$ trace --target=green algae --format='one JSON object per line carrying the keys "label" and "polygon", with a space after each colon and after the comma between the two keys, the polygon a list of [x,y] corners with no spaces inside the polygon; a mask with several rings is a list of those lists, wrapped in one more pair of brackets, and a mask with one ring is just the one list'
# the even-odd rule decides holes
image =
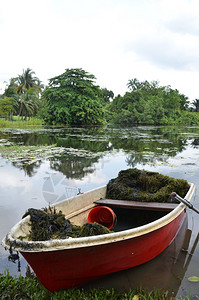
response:
{"label": "green algae", "polygon": [[163,175],[159,173],[141,170],[134,168],[118,172],[118,177],[109,181],[107,187],[107,193],[106,197],[110,199],[127,200],[135,201],[154,202],[167,202],[172,192],[176,192],[178,194],[182,197],[184,197],[189,189],[189,185],[187,181],[183,179],[178,179]]}
{"label": "green algae", "polygon": [[32,241],[43,241],[53,239],[65,239],[70,237],[74,238],[90,236],[111,233],[111,231],[102,225],[97,223],[86,223],[82,226],[78,226],[73,224],[68,220],[67,221],[61,211],[57,212],[49,206],[49,209],[46,208],[42,210],[31,208],[24,214],[23,218],[30,214],[30,220],[31,230],[27,238]]}

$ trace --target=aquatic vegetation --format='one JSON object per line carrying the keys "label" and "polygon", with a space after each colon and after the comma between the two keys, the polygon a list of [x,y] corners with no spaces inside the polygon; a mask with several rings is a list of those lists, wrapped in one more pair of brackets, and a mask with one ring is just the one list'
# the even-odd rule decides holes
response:
{"label": "aquatic vegetation", "polygon": [[0,139],[0,147],[13,145],[14,144],[6,139]]}
{"label": "aquatic vegetation", "polygon": [[182,197],[184,197],[189,189],[189,185],[187,181],[182,179],[178,179],[163,175],[156,172],[151,172],[134,168],[135,169],[130,169],[119,172],[118,177],[110,180],[107,186],[107,193],[106,197],[112,199],[131,200],[136,201],[167,202],[172,192],[174,191]]}
{"label": "aquatic vegetation", "polygon": [[81,227],[80,228],[80,232],[76,231],[77,233],[77,237],[82,237],[98,235],[103,234],[107,234],[112,232],[114,231],[111,231],[106,227],[96,222],[92,223],[86,223]]}
{"label": "aquatic vegetation", "polygon": [[12,145],[14,146],[4,147],[0,148],[0,152],[3,157],[11,161],[11,162],[15,162],[19,164],[28,165],[34,163],[39,160],[49,158],[54,156],[55,155],[59,155],[65,151],[65,149],[61,147],[55,147],[55,145],[47,146],[30,146],[16,145]]}
{"label": "aquatic vegetation", "polygon": [[[71,237],[73,238],[90,236],[110,233],[111,231],[105,227],[100,224],[96,223],[86,223],[82,226],[73,225],[69,220],[66,220],[64,216],[60,210],[57,214],[56,210],[49,207],[49,209],[44,209],[42,210],[31,208],[24,214],[23,218],[30,214],[31,231],[28,236],[28,239],[34,241],[41,241],[53,239],[63,239]],[[22,236],[18,238],[23,239]]]}
{"label": "aquatic vegetation", "polygon": [[199,282],[199,277],[197,276],[192,276],[187,279],[191,282]]}
{"label": "aquatic vegetation", "polygon": [[55,157],[61,156],[65,154],[70,154],[74,156],[83,157],[97,157],[101,155],[101,153],[95,153],[82,149],[80,150],[72,148],[58,147],[55,145],[32,146],[17,145],[5,146],[5,144],[0,147],[0,152],[3,157],[10,161],[19,165],[30,165],[38,161]]}

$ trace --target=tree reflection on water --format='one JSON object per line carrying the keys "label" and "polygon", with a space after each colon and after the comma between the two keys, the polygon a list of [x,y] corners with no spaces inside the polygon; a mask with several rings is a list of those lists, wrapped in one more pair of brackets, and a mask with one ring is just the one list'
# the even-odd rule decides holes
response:
{"label": "tree reflection on water", "polygon": [[[74,149],[74,151],[50,158],[50,164],[52,169],[61,172],[69,178],[80,179],[86,175],[95,171],[94,165],[101,158],[115,151],[123,151],[126,155],[126,162],[129,167],[134,167],[138,164],[144,165],[149,164],[154,165],[158,162],[166,163],[169,157],[174,157],[185,149],[189,143],[194,147],[199,144],[199,129],[195,127],[194,128],[164,127],[146,127],[116,128],[109,126],[104,127],[67,128],[51,128],[31,130],[16,130],[2,131],[0,135],[1,139],[6,139],[17,144],[22,144],[27,146],[34,145],[54,145],[61,147]],[[23,163],[19,166],[17,162],[13,162],[13,166],[22,168],[28,176],[33,176],[42,163],[39,160],[30,164]],[[88,151],[93,155],[78,155],[76,150],[84,150]]]}

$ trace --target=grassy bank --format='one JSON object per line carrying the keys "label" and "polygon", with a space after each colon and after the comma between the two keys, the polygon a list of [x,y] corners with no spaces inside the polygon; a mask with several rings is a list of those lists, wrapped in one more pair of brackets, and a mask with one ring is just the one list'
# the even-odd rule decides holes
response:
{"label": "grassy bank", "polygon": [[152,291],[147,291],[141,288],[133,290],[128,293],[121,294],[117,293],[113,290],[99,289],[86,290],[80,289],[72,289],[64,291],[55,292],[53,293],[45,289],[35,277],[21,277],[15,278],[10,275],[8,270],[4,275],[0,274],[0,294],[1,300],[10,300],[27,299],[52,300],[56,299],[65,300],[67,299],[74,300],[110,300],[154,300],[152,299],[159,300],[175,299],[170,297],[169,297],[167,292],[162,291],[158,290]]}
{"label": "grassy bank", "polygon": [[25,121],[20,119],[16,116],[14,116],[12,121],[4,119],[5,118],[0,118],[0,128],[14,128],[18,127],[20,128],[24,128],[28,126],[36,126],[34,125],[41,126],[43,122],[43,120],[42,119],[32,118],[31,117],[29,121],[29,119]]}

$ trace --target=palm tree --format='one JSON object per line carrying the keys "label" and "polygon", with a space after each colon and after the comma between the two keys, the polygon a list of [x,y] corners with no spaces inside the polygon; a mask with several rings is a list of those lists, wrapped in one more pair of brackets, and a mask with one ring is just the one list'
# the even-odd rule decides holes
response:
{"label": "palm tree", "polygon": [[199,99],[195,99],[192,104],[193,108],[193,109],[195,112],[199,112]]}
{"label": "palm tree", "polygon": [[41,96],[41,93],[44,88],[44,85],[38,78],[37,81],[35,88],[39,97]]}
{"label": "palm tree", "polygon": [[134,91],[140,88],[141,84],[138,80],[139,79],[135,78],[130,80],[129,80],[127,84],[127,87],[130,89],[128,90]]}
{"label": "palm tree", "polygon": [[27,119],[27,116],[29,116],[29,117],[38,111],[39,105],[39,101],[40,101],[37,95],[37,91],[33,88],[28,89],[25,93],[21,94],[20,99],[20,105],[19,116],[20,116],[22,112],[25,120]]}
{"label": "palm tree", "polygon": [[[25,111],[25,119],[28,111],[30,114],[31,108],[31,107],[36,106],[36,103],[39,97],[42,90],[43,86],[41,82],[38,78],[33,75],[36,73],[29,68],[27,68],[27,69],[23,71],[22,75],[18,75],[16,79],[17,86],[16,91],[20,96],[20,101],[19,116],[20,118],[21,113]],[[35,102],[35,105],[32,103]],[[34,108],[33,111],[35,110]]]}
{"label": "palm tree", "polygon": [[35,87],[35,88],[39,85],[36,83],[40,81],[39,80],[37,77],[33,77],[33,73],[34,74],[36,73],[29,68],[27,68],[24,72],[24,69],[22,75],[18,75],[17,80],[18,85],[17,92],[18,93],[24,93],[27,89],[28,91],[31,87]]}

